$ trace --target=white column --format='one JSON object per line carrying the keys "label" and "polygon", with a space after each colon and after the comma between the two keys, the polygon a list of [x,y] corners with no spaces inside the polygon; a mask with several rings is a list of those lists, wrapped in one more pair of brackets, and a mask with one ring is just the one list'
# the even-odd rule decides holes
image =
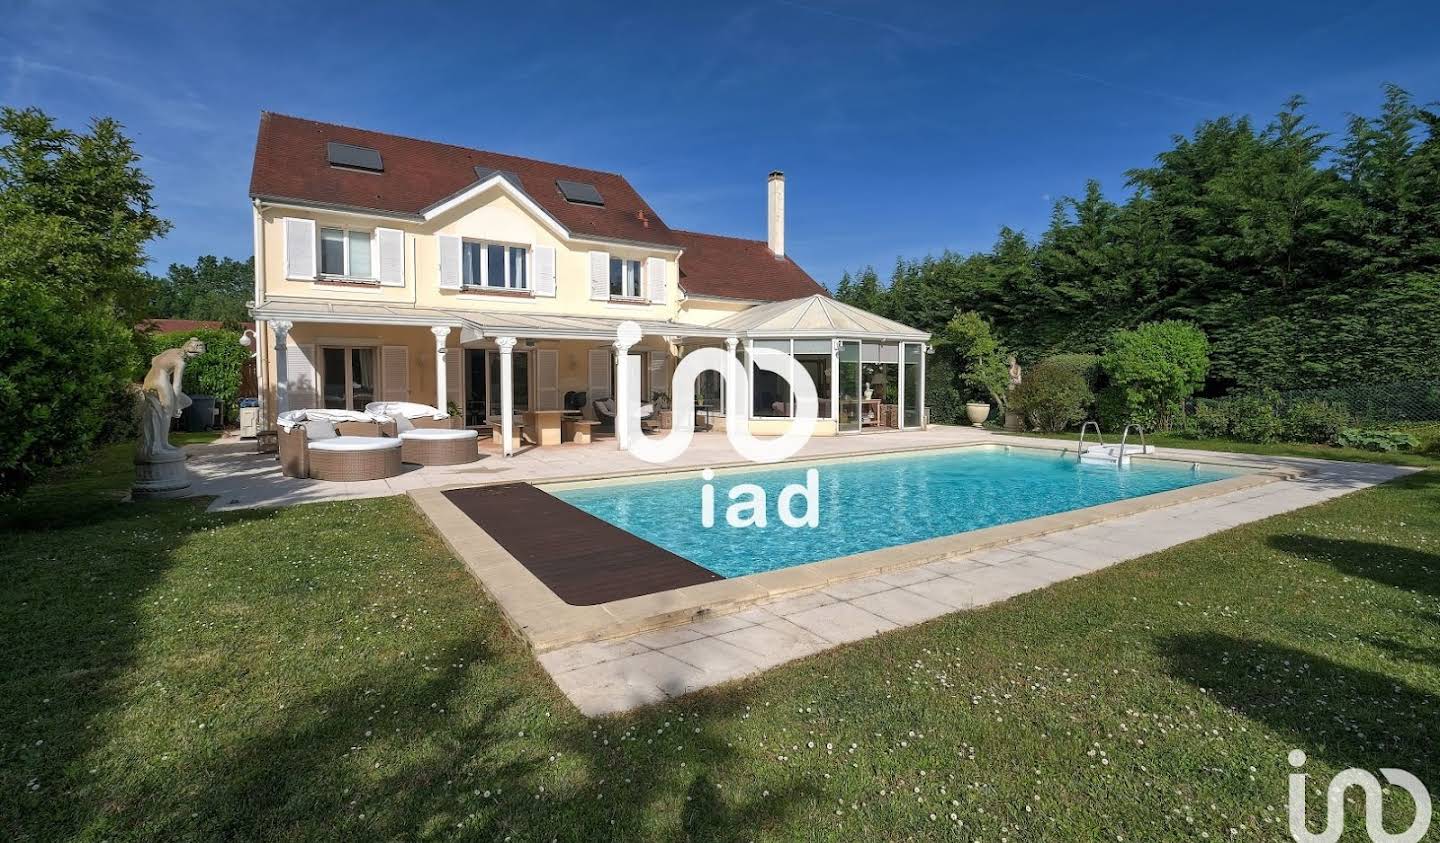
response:
{"label": "white column", "polygon": [[517,341],[515,337],[497,337],[495,341],[500,355],[501,384],[501,418],[502,450],[503,456],[511,456],[513,452],[513,349]]}
{"label": "white column", "polygon": [[290,320],[269,321],[269,326],[274,335],[274,348],[276,355],[275,363],[276,369],[276,400],[277,414],[288,411],[287,390],[287,343],[288,333],[294,325]]}
{"label": "white column", "polygon": [[627,450],[629,445],[629,432],[628,425],[632,408],[629,402],[629,384],[630,378],[628,357],[632,343],[618,338],[613,344],[616,365],[614,402],[616,410],[615,421],[615,430],[618,450]]}
{"label": "white column", "polygon": [[436,409],[442,412],[447,411],[448,397],[447,370],[446,360],[448,336],[453,328],[446,326],[435,326],[430,329],[435,338],[436,378]]}
{"label": "white column", "polygon": [[831,386],[830,417],[836,424],[836,431],[838,434],[840,388],[839,352],[841,345],[840,340],[832,338],[831,369]]}
{"label": "white column", "polygon": [[726,394],[724,404],[727,428],[733,424],[737,424],[742,416],[740,410],[741,391],[738,387],[737,381],[740,371],[736,353],[739,342],[737,337],[727,337],[725,341],[728,357],[727,362],[728,372],[724,382],[724,387]]}

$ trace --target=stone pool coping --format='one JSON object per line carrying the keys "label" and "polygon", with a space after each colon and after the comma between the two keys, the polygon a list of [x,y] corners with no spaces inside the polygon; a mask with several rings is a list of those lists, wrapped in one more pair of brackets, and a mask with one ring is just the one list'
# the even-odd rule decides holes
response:
{"label": "stone pool coping", "polygon": [[[442,494],[448,489],[488,485],[472,483],[410,491],[409,497],[451,550],[498,604],[506,620],[537,655],[576,644],[630,636],[737,612],[773,598],[808,592],[860,577],[894,572],[961,555],[1108,520],[1305,476],[1310,471],[1252,462],[1243,463],[1160,454],[1136,455],[1131,460],[1189,463],[1239,470],[1246,474],[1182,488],[911,543],[591,606],[573,606],[563,601]],[[808,457],[777,464],[785,467],[971,448],[1017,448],[1063,454],[1075,449],[1041,443],[979,441],[968,443],[899,448],[849,457]],[[536,485],[548,487],[581,482],[622,482],[695,474],[700,468],[658,468],[600,475],[555,478]],[[755,468],[754,464],[741,461],[711,466],[717,470]]]}

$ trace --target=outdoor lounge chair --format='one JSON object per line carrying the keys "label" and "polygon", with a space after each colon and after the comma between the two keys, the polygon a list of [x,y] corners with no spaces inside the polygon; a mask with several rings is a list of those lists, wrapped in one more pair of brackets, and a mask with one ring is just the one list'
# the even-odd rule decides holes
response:
{"label": "outdoor lounge chair", "polygon": [[[592,402],[592,407],[600,427],[601,432],[613,433],[615,429],[615,420],[616,406],[613,398],[606,398]],[[653,404],[642,404],[639,409],[639,417],[643,422],[648,419],[654,414],[655,408]]]}
{"label": "outdoor lounge chair", "polygon": [[394,436],[394,423],[388,420],[345,417],[338,421],[331,417],[340,415],[332,411],[290,411],[280,416],[278,439],[281,468],[284,476],[346,482],[389,478],[401,473],[401,441]]}

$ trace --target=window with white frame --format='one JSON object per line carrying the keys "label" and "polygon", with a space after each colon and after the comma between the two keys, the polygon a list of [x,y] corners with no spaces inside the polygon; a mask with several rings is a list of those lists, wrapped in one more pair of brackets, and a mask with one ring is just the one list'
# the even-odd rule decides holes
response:
{"label": "window with white frame", "polygon": [[612,257],[610,261],[610,293],[611,297],[634,298],[641,298],[641,263],[637,260],[629,260]]}
{"label": "window with white frame", "polygon": [[371,231],[333,228],[320,228],[320,274],[347,278],[374,279],[373,238]]}
{"label": "window with white frame", "polygon": [[466,240],[462,248],[463,286],[497,289],[528,290],[528,251],[526,247]]}

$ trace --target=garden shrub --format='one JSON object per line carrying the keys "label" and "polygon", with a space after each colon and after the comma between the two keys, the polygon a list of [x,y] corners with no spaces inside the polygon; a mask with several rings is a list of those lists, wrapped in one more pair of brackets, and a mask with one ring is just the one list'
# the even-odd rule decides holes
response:
{"label": "garden shrub", "polygon": [[1025,374],[1022,382],[1011,391],[1009,409],[1024,416],[1031,423],[1044,432],[1059,432],[1085,419],[1085,415],[1095,396],[1081,374],[1063,363],[1057,365],[1047,360],[1030,368]]}
{"label": "garden shrub", "polygon": [[1183,411],[1183,402],[1199,390],[1209,369],[1209,345],[1203,332],[1190,323],[1172,320],[1144,324],[1133,330],[1117,331],[1110,339],[1109,348],[1101,360],[1101,368],[1108,377],[1113,391],[1107,402],[1116,405],[1111,408],[1112,414],[1125,416],[1121,424],[1132,422],[1167,431]]}
{"label": "garden shrub", "polygon": [[1081,377],[1092,392],[1099,387],[1102,373],[1100,355],[1077,353],[1062,353],[1043,358],[1037,365],[1044,365],[1062,369],[1073,372]]}
{"label": "garden shrub", "polygon": [[1231,402],[1223,401],[1201,400],[1196,403],[1193,414],[1188,417],[1186,423],[1186,433],[1194,438],[1205,439],[1219,439],[1231,436],[1233,428],[1233,418],[1230,410]]}
{"label": "garden shrub", "polygon": [[994,336],[989,323],[977,312],[963,311],[956,314],[936,339],[936,344],[951,353],[956,367],[956,383],[963,391],[962,397],[968,400],[993,402],[1004,412],[1007,403],[1010,380],[1007,355]]}
{"label": "garden shrub", "polygon": [[1345,406],[1321,400],[1304,400],[1295,402],[1286,407],[1282,415],[1281,426],[1282,438],[1288,441],[1318,444],[1333,444],[1341,431],[1352,424],[1351,414]]}
{"label": "garden shrub", "polygon": [[182,389],[188,394],[213,396],[225,419],[237,418],[239,393],[244,366],[252,351],[240,344],[241,333],[233,330],[219,329],[196,329],[198,330],[151,334],[146,337],[148,350],[144,364],[137,380],[142,379],[152,357],[168,349],[180,347],[193,336],[207,344],[205,353],[187,361]]}
{"label": "garden shrub", "polygon": [[1413,434],[1404,431],[1351,428],[1344,428],[1337,436],[1337,444],[1346,447],[1379,452],[1409,451],[1416,449],[1420,442]]}
{"label": "garden shrub", "polygon": [[137,355],[131,331],[116,320],[112,309],[105,304],[70,301],[26,282],[0,283],[0,415],[6,422],[0,426],[0,495],[25,489],[48,467],[78,460],[97,444],[134,433],[135,396],[127,375],[135,369]]}
{"label": "garden shrub", "polygon": [[959,424],[964,423],[963,401],[956,385],[957,376],[955,368],[948,355],[935,353],[926,363],[926,402],[929,408],[932,422],[940,424]]}
{"label": "garden shrub", "polygon": [[1275,395],[1262,392],[1239,395],[1226,400],[1226,410],[1230,419],[1230,437],[1243,442],[1262,444],[1276,442],[1282,437],[1282,420],[1276,409]]}

